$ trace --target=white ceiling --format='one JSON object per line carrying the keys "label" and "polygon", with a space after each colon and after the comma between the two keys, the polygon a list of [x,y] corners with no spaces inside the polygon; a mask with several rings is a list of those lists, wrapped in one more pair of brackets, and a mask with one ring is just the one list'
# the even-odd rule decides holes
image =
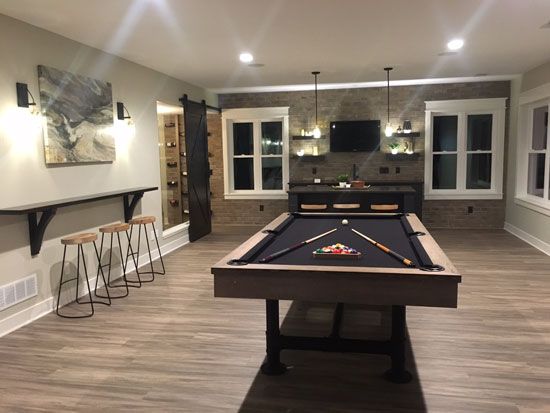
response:
{"label": "white ceiling", "polygon": [[[181,79],[210,89],[311,83],[313,79],[311,70],[320,70],[319,83],[338,83],[379,81],[385,79],[384,66],[395,66],[391,79],[410,79],[504,75],[522,73],[550,59],[550,29],[539,28],[550,21],[550,0],[114,0],[1,0],[0,12]],[[447,40],[461,36],[465,41],[464,49],[454,56],[437,56],[446,50]],[[238,61],[240,51],[252,51],[256,62],[266,64],[260,68],[251,68]]]}

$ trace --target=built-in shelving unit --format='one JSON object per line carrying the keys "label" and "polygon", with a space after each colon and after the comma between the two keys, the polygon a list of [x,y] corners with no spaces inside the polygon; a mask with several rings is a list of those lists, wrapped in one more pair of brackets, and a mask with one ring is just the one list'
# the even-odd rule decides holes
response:
{"label": "built-in shelving unit", "polygon": [[420,154],[416,152],[411,154],[403,153],[393,154],[387,153],[386,155],[386,159],[392,161],[409,161],[416,160],[419,158]]}
{"label": "built-in shelving unit", "polygon": [[400,132],[402,133],[395,133],[391,136],[393,137],[400,138],[419,138],[420,136],[420,132],[414,132],[406,133]]}

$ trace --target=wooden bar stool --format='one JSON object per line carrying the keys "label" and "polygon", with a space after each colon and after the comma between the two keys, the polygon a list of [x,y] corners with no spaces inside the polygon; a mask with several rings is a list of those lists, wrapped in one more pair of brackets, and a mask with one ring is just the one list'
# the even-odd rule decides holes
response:
{"label": "wooden bar stool", "polygon": [[[83,248],[83,244],[89,243],[93,243],[96,256],[100,264],[100,258],[95,241],[97,240],[97,234],[93,233],[81,233],[62,238],[61,242],[64,246],[63,257],[58,295],[56,310],[57,315],[64,318],[82,318],[91,317],[94,313],[94,304],[98,304],[111,305],[111,300],[108,289],[106,297],[101,297],[94,293],[98,298],[107,298],[108,302],[93,300],[87,270]],[[60,306],[59,308],[62,285],[65,283],[76,280],[76,288],[75,301],[79,304],[90,304],[91,312],[84,315],[68,315],[60,313]],[[77,245],[77,272],[76,277],[67,280],[63,280],[64,276],[65,261],[67,248],[70,245]],[[79,297],[80,267],[80,263],[81,257],[84,270],[84,274],[88,291],[89,301],[79,301]],[[105,277],[102,269],[100,265],[98,273],[100,272],[104,283],[106,283]]]}
{"label": "wooden bar stool", "polygon": [[371,204],[370,207],[371,210],[376,211],[396,211],[399,209],[399,205],[397,204]]}
{"label": "wooden bar stool", "polygon": [[[129,256],[132,256],[134,263],[138,280],[136,281],[127,281],[130,286],[141,287],[141,284],[154,281],[156,275],[165,275],[165,268],[154,223],[157,219],[153,216],[143,216],[141,217],[134,218],[127,221],[130,225],[130,233],[128,237],[128,247],[126,259],[126,262]],[[150,271],[139,271],[139,255],[141,240],[141,234],[142,226],[146,241],[149,258]],[[155,270],[153,263],[147,227],[148,223],[153,231],[162,267],[162,271]],[[137,250],[133,252],[131,244],[134,226],[138,225],[138,233]],[[145,280],[141,279],[140,275],[144,275],[145,274],[150,274],[152,279]]]}
{"label": "wooden bar stool", "polygon": [[[105,286],[106,289],[123,287],[126,291],[118,295],[109,294],[111,299],[122,298],[128,296],[129,292],[127,279],[126,278],[126,263],[123,255],[123,251],[120,237],[120,233],[123,232],[128,236],[127,232],[131,226],[126,223],[114,223],[99,228],[101,235],[101,240],[99,252],[100,261],[103,253],[104,238],[106,234],[110,234],[109,259],[108,263],[103,264],[99,261],[95,287],[96,295],[102,298],[106,298],[108,297],[97,294],[100,268],[101,269],[108,267],[107,283]],[[113,253],[113,242],[114,234],[116,234],[118,242],[122,271],[123,273],[122,278],[123,282],[121,283],[115,284],[111,282],[112,255]]]}
{"label": "wooden bar stool", "polygon": [[300,207],[303,210],[323,210],[327,209],[327,205],[325,204],[301,204]]}
{"label": "wooden bar stool", "polygon": [[336,209],[358,209],[360,208],[360,204],[356,203],[335,203],[337,204],[333,204],[333,208]]}

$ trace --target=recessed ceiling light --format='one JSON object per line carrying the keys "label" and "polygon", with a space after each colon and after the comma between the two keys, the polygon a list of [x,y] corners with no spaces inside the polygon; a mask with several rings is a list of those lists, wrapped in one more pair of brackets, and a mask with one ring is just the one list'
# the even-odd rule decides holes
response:
{"label": "recessed ceiling light", "polygon": [[447,46],[449,50],[458,50],[462,48],[464,44],[464,41],[461,39],[453,39],[447,43]]}
{"label": "recessed ceiling light", "polygon": [[249,63],[253,61],[254,59],[252,54],[247,52],[244,52],[239,55],[239,57],[240,61],[244,63]]}

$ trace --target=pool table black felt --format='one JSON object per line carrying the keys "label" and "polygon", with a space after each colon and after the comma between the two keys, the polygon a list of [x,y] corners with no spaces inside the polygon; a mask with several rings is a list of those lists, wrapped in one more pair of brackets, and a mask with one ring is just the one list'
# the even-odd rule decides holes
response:
{"label": "pool table black felt", "polygon": [[[345,214],[334,214],[323,216],[314,216],[293,214],[275,229],[275,233],[270,235],[259,245],[241,258],[253,263],[258,263],[261,258],[337,227],[336,231],[322,238],[288,253],[269,262],[271,264],[298,265],[349,266],[361,266],[391,268],[406,268],[405,265],[351,231],[351,227],[370,237],[412,261],[419,267],[433,264],[417,239],[417,235],[408,235],[413,232],[407,222],[407,218],[403,214],[371,216],[356,216]],[[337,243],[342,243],[359,251],[363,255],[358,259],[326,258],[322,259],[313,257],[313,251],[324,246],[331,245]],[[341,219],[348,219],[349,225],[342,225]]]}

